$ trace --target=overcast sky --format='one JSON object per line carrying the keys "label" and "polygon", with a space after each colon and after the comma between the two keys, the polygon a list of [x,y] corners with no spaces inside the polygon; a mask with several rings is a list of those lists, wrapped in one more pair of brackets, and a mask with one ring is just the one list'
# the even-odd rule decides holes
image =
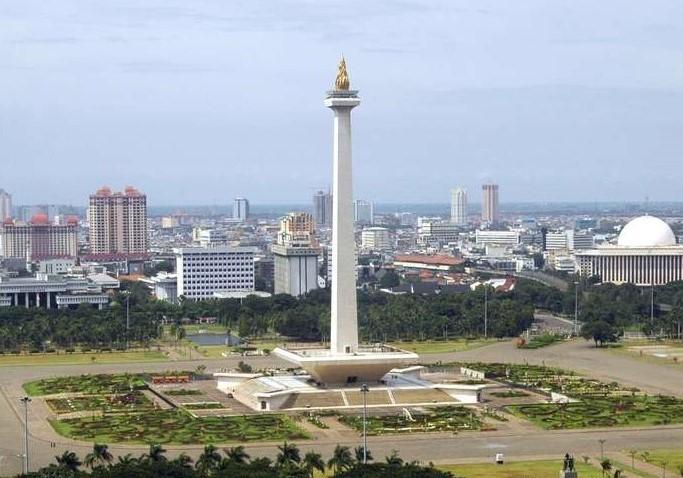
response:
{"label": "overcast sky", "polygon": [[0,0],[0,186],[14,194],[15,203],[87,203],[87,195],[105,183],[117,190],[130,183],[146,192],[151,205],[226,204],[239,194],[256,203],[307,203],[316,188],[327,188],[331,179],[331,112],[323,107],[324,92],[332,85],[340,54],[346,55],[352,87],[360,90],[362,104],[354,112],[355,196],[382,202],[448,202],[451,187],[464,186],[479,203],[481,181],[490,180],[500,183],[501,201],[683,200],[683,2],[679,0],[513,0],[382,1],[128,0],[124,1]]}

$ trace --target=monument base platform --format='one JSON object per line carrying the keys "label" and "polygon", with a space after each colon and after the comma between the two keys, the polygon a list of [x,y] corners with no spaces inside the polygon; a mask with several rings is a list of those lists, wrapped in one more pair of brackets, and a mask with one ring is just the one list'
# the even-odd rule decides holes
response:
{"label": "monument base platform", "polygon": [[390,370],[414,363],[418,360],[418,355],[391,347],[378,345],[374,346],[361,347],[353,353],[334,353],[327,349],[295,349],[275,348],[273,354],[300,367],[310,374],[318,384],[330,385],[339,384],[368,383],[379,382]]}

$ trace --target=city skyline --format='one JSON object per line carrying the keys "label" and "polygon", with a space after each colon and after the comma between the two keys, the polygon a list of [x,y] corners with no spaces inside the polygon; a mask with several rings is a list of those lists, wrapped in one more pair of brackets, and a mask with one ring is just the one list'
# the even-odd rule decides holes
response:
{"label": "city skyline", "polygon": [[15,204],[50,203],[76,204],[101,183],[118,187],[133,184],[146,191],[155,205],[178,204],[176,191],[183,191],[184,204],[223,204],[239,193],[259,203],[305,203],[314,191],[330,184],[329,137],[324,116],[308,92],[329,88],[330,61],[344,51],[368,104],[356,121],[357,196],[378,202],[447,202],[448,189],[456,182],[472,192],[489,180],[504,186],[506,201],[641,201],[666,201],[678,199],[677,175],[683,140],[677,133],[683,102],[679,46],[682,34],[671,19],[681,17],[683,6],[669,0],[642,9],[637,2],[563,5],[530,0],[521,6],[492,1],[475,8],[463,1],[393,6],[338,3],[319,5],[275,3],[269,10],[255,4],[239,9],[213,2],[191,7],[171,2],[80,8],[77,2],[64,2],[58,7],[35,2],[30,10],[4,5],[1,10],[2,102],[5,114],[3,154],[12,172],[1,186],[12,194]]}

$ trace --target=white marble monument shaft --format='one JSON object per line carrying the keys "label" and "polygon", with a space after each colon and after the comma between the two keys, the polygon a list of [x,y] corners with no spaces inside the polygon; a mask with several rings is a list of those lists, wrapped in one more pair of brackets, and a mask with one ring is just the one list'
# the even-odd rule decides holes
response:
{"label": "white marble monument shaft", "polygon": [[358,348],[358,335],[355,266],[355,244],[353,218],[351,118],[351,110],[361,102],[356,95],[351,96],[346,91],[344,95],[337,96],[332,91],[325,101],[325,105],[334,111],[333,189],[332,274],[331,323],[331,352],[335,354],[346,353],[354,353]]}

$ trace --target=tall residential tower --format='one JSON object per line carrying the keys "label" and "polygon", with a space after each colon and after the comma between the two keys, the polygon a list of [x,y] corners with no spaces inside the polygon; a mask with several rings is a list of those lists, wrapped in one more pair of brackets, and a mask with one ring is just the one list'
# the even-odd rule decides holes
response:
{"label": "tall residential tower", "polygon": [[113,193],[109,187],[102,187],[94,194],[90,196],[89,211],[90,233],[90,248],[92,254],[118,254],[131,255],[146,254],[148,249],[147,214],[146,195],[132,187],[126,187],[124,192]]}
{"label": "tall residential tower", "polygon": [[0,189],[0,222],[12,217],[12,200],[11,195],[4,190],[5,189]]}
{"label": "tall residential tower", "polygon": [[482,223],[489,225],[497,224],[499,221],[499,186],[496,184],[484,184],[482,187],[483,198],[482,199],[482,214],[481,219]]}
{"label": "tall residential tower", "polygon": [[463,226],[467,225],[467,194],[465,189],[461,188],[451,190],[451,223],[459,226]]}

